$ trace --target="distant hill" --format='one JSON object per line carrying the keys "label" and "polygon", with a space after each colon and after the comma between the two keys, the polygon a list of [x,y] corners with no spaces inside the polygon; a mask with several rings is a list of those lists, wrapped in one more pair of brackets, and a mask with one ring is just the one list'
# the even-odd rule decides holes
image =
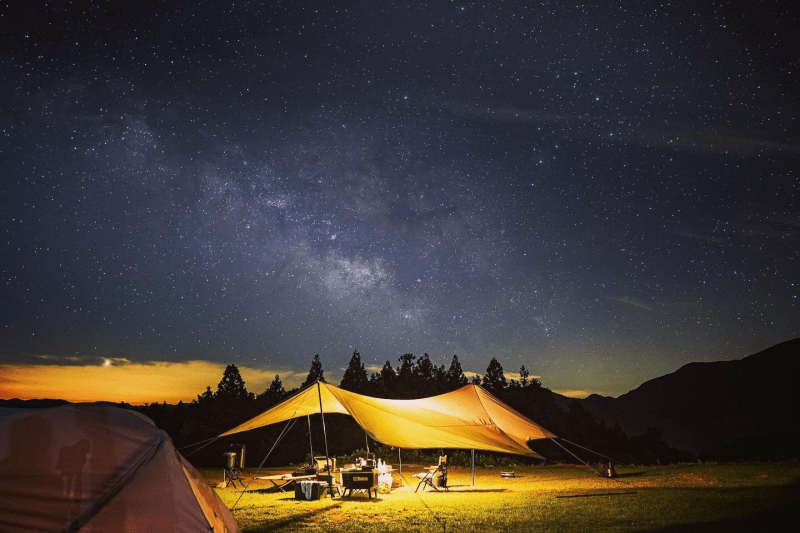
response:
{"label": "distant hill", "polygon": [[[23,400],[16,398],[6,400],[0,398],[0,407],[5,408],[25,409],[28,408],[48,408],[57,407],[72,403],[68,401],[60,399],[35,399]],[[89,402],[95,405],[109,406],[125,408],[132,408],[130,404],[125,403],[101,401]]]}
{"label": "distant hill", "polygon": [[664,441],[672,447],[697,453],[705,452],[712,457],[776,457],[800,454],[800,339],[793,339],[739,360],[687,364],[675,372],[646,382],[637,388],[617,398],[592,395],[580,401],[583,406],[610,425],[617,424],[629,435],[643,434],[651,427],[659,427]]}
{"label": "distant hill", "polygon": [[7,408],[46,408],[57,407],[70,403],[66,401],[58,399],[38,399],[22,400],[17,398],[9,399],[8,400],[0,399],[0,407]]}

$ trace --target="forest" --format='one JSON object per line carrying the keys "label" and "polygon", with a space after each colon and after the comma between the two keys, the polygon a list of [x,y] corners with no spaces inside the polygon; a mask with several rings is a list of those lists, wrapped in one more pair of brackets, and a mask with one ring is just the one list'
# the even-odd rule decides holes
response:
{"label": "forest", "polygon": [[[650,464],[676,462],[687,459],[682,453],[665,445],[657,429],[652,428],[642,435],[628,436],[617,426],[609,427],[574,400],[562,409],[552,393],[523,366],[519,370],[519,380],[507,379],[502,365],[493,357],[482,376],[466,377],[456,354],[448,367],[435,364],[427,353],[419,357],[409,353],[399,356],[397,368],[387,360],[379,372],[368,373],[359,353],[355,350],[338,386],[350,391],[375,397],[399,399],[423,398],[453,391],[469,383],[477,384],[525,416],[559,436],[559,444],[547,440],[530,442],[529,446],[548,461],[593,464],[606,457],[620,463]],[[290,428],[278,446],[273,446],[285,428],[279,424],[216,440],[211,439],[262,412],[317,381],[326,382],[324,369],[318,354],[312,359],[307,377],[298,389],[286,390],[278,374],[260,394],[248,391],[238,368],[232,364],[227,366],[215,391],[210,386],[192,402],[173,405],[158,402],[134,408],[149,417],[170,436],[175,444],[193,463],[204,466],[221,466],[224,452],[244,446],[248,452],[246,466],[281,466],[307,462],[312,452],[324,455],[325,446],[321,417],[316,415],[286,426]],[[349,416],[332,414],[325,417],[328,450],[332,456],[355,456],[369,451],[390,461],[398,459],[398,451],[371,440]],[[504,454],[478,453],[478,462],[497,465],[542,461]],[[403,462],[423,461],[440,450],[402,450]],[[467,451],[449,450],[454,465],[467,461]]]}

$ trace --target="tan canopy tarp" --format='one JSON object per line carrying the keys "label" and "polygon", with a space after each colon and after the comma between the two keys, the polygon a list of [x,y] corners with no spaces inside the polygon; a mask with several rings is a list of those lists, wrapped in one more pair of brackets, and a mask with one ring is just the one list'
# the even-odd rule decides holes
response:
{"label": "tan canopy tarp", "polygon": [[472,449],[510,453],[538,457],[526,444],[528,440],[551,438],[555,435],[528,419],[476,385],[467,385],[455,391],[437,396],[413,400],[398,400],[374,398],[347,391],[325,383],[311,386],[252,419],[220,435],[225,436],[320,412],[320,403],[325,414],[336,413],[351,415],[370,437],[377,441],[390,446],[415,449],[434,448]]}

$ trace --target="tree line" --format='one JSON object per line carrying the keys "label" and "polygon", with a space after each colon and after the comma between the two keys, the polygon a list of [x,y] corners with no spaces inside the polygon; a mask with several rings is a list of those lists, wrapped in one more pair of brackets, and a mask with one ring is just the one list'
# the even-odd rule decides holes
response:
{"label": "tree line", "polygon": [[[493,357],[483,376],[477,374],[470,379],[465,375],[457,355],[453,357],[448,367],[435,365],[427,353],[419,357],[409,353],[399,356],[397,368],[387,360],[379,372],[368,373],[358,350],[354,352],[338,386],[349,391],[379,398],[408,399],[423,398],[453,391],[469,383],[479,385],[520,413],[560,436],[625,462],[656,462],[682,460],[680,454],[665,445],[655,429],[642,436],[629,437],[618,427],[609,428],[578,403],[572,401],[565,410],[557,404],[555,395],[522,366],[519,370],[519,380],[506,378],[502,365]],[[249,392],[238,368],[232,364],[227,366],[215,391],[210,386],[191,403],[180,403],[176,406],[154,403],[137,408],[169,434],[179,448],[208,440],[257,415],[317,381],[328,382],[318,353],[312,359],[308,374],[298,389],[286,390],[278,374],[261,393]],[[218,440],[197,452],[187,448],[191,460],[197,464],[214,466],[221,463],[221,454],[229,448],[245,445],[251,458],[249,466],[257,466],[285,428],[278,424]],[[316,415],[294,423],[280,445],[274,448],[266,465],[282,465],[303,462],[311,451],[324,452],[320,416]],[[344,455],[370,447],[373,451],[381,449],[379,443],[371,442],[350,416],[332,414],[325,417],[329,451],[333,455]],[[565,450],[547,441],[532,442],[534,450],[551,460],[576,462]],[[590,462],[600,458],[586,457]]]}

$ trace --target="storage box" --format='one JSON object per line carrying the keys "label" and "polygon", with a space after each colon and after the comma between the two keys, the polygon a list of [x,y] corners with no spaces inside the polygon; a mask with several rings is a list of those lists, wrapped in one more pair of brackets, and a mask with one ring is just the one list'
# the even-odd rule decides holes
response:
{"label": "storage box", "polygon": [[326,482],[311,480],[304,480],[295,484],[295,500],[319,500],[325,497],[328,493],[329,488]]}
{"label": "storage box", "polygon": [[344,488],[343,495],[352,494],[354,490],[365,490],[370,496],[374,490],[377,495],[378,478],[379,474],[378,470],[374,470],[366,472],[358,470],[347,472],[345,471],[341,472],[343,488]]}

